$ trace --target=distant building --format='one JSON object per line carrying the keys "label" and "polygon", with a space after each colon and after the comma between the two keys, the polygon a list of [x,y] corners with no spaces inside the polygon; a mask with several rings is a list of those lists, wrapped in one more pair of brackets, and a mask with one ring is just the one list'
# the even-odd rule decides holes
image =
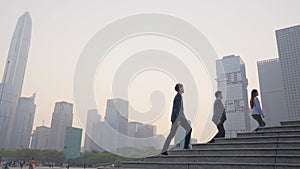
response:
{"label": "distant building", "polygon": [[14,125],[12,131],[10,140],[9,149],[24,149],[29,148],[30,141],[33,124],[36,106],[34,102],[35,98],[35,93],[33,96],[28,98],[24,97],[19,98],[16,110],[14,121]]}
{"label": "distant building", "polygon": [[32,23],[30,15],[28,12],[26,12],[19,18],[12,37],[8,54],[7,61],[5,67],[2,81],[0,87],[0,149],[8,149],[10,145],[10,141],[12,129],[14,125],[14,118],[18,100],[21,95],[23,86],[24,76],[26,69],[31,38]]}
{"label": "distant building", "polygon": [[248,93],[247,91],[248,81],[246,77],[245,65],[240,56],[230,55],[231,56],[226,56],[221,59],[216,61],[217,79],[217,89],[222,91],[224,98],[227,120],[224,124],[225,129],[226,133],[226,137],[235,137],[237,132],[244,132],[250,130],[250,121],[248,101]]}
{"label": "distant building", "polygon": [[149,147],[154,147],[152,148],[160,149],[163,143],[164,139],[164,136],[162,140],[162,136],[156,134],[157,132],[157,127],[153,125],[149,124],[145,124],[137,122],[129,122],[128,127],[128,136],[129,138],[127,142],[127,147],[132,147],[142,149]]}
{"label": "distant building", "polygon": [[285,98],[283,86],[283,81],[281,68],[279,59],[278,58],[274,59],[271,59],[257,62],[260,88],[260,93],[262,104],[263,111],[265,115],[265,117],[266,125],[271,126],[279,126],[281,121],[286,121],[287,119],[287,115],[285,105]]}
{"label": "distant building", "polygon": [[137,131],[136,136],[138,138],[147,138],[155,136],[156,134],[157,127],[153,125],[149,124],[144,124],[141,126],[139,126]]}
{"label": "distant building", "polygon": [[135,122],[129,122],[128,125],[128,134],[127,134],[128,136],[133,138],[137,138],[138,136],[137,137],[138,130],[142,125],[143,127],[143,123]]}
{"label": "distant building", "polygon": [[284,99],[287,110],[288,120],[300,120],[300,81],[300,29],[300,25],[290,27],[278,30],[276,30],[276,36],[278,52],[282,72],[283,84],[284,91],[285,97]]}
{"label": "distant building", "polygon": [[110,133],[108,131],[107,133],[107,128],[105,124],[105,122],[99,121],[95,122],[94,121],[92,128],[91,140],[90,149],[93,150],[101,152],[104,151],[104,150],[102,146],[104,146],[101,144],[105,143],[109,144]]}
{"label": "distant building", "polygon": [[121,148],[125,146],[126,146],[126,140],[124,140],[124,136],[126,136],[128,132],[128,101],[124,100],[120,98],[117,98],[113,99],[108,99],[107,102],[106,110],[105,119],[109,128],[109,129],[105,131],[109,131],[114,130],[109,134],[111,138],[110,142],[112,150],[113,149]]}
{"label": "distant building", "polygon": [[59,151],[63,151],[64,149],[64,142],[66,130],[67,127],[72,127],[73,115],[73,104],[69,103],[62,101],[64,102],[56,102],[55,105],[54,111],[52,117],[51,126],[51,130],[49,140],[49,149],[54,149]]}
{"label": "distant building", "polygon": [[[84,151],[89,151],[94,150],[95,145],[92,144],[95,144],[95,138],[91,136],[93,135],[93,127],[94,123],[102,121],[101,120],[101,115],[98,114],[98,110],[96,109],[91,109],[93,110],[88,110],[87,114],[87,118],[86,127],[85,136]],[[95,131],[98,135],[99,130],[97,130]]]}
{"label": "distant building", "polygon": [[71,127],[67,127],[66,129],[64,141],[64,156],[66,161],[70,159],[75,159],[79,157],[80,157],[80,150],[82,135],[82,129]]}
{"label": "distant building", "polygon": [[39,126],[39,128],[38,126],[34,132],[33,132],[32,136],[31,147],[29,148],[34,149],[43,150],[48,148],[49,147],[48,145],[48,141],[50,134],[50,128],[45,126]]}

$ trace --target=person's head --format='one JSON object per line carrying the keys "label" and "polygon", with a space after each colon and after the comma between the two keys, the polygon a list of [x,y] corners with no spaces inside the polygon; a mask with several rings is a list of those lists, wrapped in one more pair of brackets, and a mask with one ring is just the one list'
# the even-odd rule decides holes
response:
{"label": "person's head", "polygon": [[179,93],[184,93],[184,89],[182,84],[178,83],[175,85],[175,91]]}
{"label": "person's head", "polygon": [[219,99],[223,99],[223,96],[221,91],[216,91],[215,93],[215,97]]}
{"label": "person's head", "polygon": [[258,96],[258,92],[257,89],[253,89],[251,92],[251,97],[253,97],[253,98],[257,96]]}
{"label": "person's head", "polygon": [[251,108],[252,109],[254,105],[254,99],[257,95],[258,97],[258,91],[255,89],[254,88],[251,92],[250,106]]}

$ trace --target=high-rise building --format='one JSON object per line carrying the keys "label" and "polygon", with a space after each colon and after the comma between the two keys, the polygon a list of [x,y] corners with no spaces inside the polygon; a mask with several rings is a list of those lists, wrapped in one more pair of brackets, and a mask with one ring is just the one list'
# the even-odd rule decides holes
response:
{"label": "high-rise building", "polygon": [[49,149],[54,149],[59,151],[63,151],[64,149],[64,142],[66,130],[67,127],[72,127],[73,115],[73,104],[62,101],[63,102],[56,102],[55,104],[55,108],[52,117],[51,126],[51,130],[49,140]]}
{"label": "high-rise building", "polygon": [[112,145],[115,145],[115,148],[120,148],[126,146],[126,140],[125,140],[121,138],[125,138],[122,136],[127,136],[128,128],[128,101],[124,100],[120,98],[114,98],[116,99],[111,99],[107,100],[106,112],[105,116],[105,120],[111,129],[115,130],[114,131],[111,135],[112,136],[112,140],[115,140],[115,143],[111,142]]}
{"label": "high-rise building", "polygon": [[226,137],[235,137],[237,132],[244,132],[250,130],[250,121],[248,101],[248,95],[247,91],[248,81],[246,77],[245,65],[240,56],[230,55],[231,56],[226,56],[221,59],[216,61],[217,79],[217,86],[218,90],[222,91],[224,98],[225,108],[226,110],[227,120],[224,125],[226,132]]}
{"label": "high-rise building", "polygon": [[[99,114],[97,109],[90,109],[92,110],[88,110],[87,114],[87,118],[85,136],[84,151],[89,151],[94,150],[94,146],[95,147],[93,144],[95,143],[95,138],[91,137],[93,136],[93,127],[94,123],[102,121],[101,120],[101,115]],[[97,132],[96,130],[95,132]],[[99,133],[99,130],[98,131]]]}
{"label": "high-rise building", "polygon": [[128,134],[127,134],[129,137],[136,138],[138,137],[137,134],[140,127],[144,125],[143,124],[138,122],[129,122],[128,125]]}
{"label": "high-rise building", "polygon": [[29,146],[31,135],[33,124],[36,106],[34,102],[35,98],[35,94],[33,94],[33,96],[28,98],[26,97],[22,97],[18,99],[18,102],[15,115],[13,129],[11,134],[10,143],[9,149],[29,148]]}
{"label": "high-rise building", "polygon": [[75,159],[79,157],[80,157],[81,137],[82,139],[82,129],[78,128],[71,127],[67,127],[66,129],[64,141],[64,156],[66,161],[70,159]]}
{"label": "high-rise building", "polygon": [[13,125],[14,116],[18,100],[21,94],[28,56],[31,38],[31,31],[32,23],[31,18],[28,12],[25,12],[18,20],[11,42],[7,60],[3,76],[2,82],[0,86],[0,148],[8,149],[10,141],[10,136]]}
{"label": "high-rise building", "polygon": [[280,62],[278,58],[274,58],[276,59],[263,60],[265,61],[260,61],[257,63],[258,69],[259,80],[260,88],[260,93],[262,104],[262,108],[265,115],[265,120],[267,125],[270,126],[279,126],[281,121],[286,121],[287,119],[287,115],[285,107],[283,84],[282,72],[281,69]]}
{"label": "high-rise building", "polygon": [[91,138],[92,138],[90,146],[91,150],[95,150],[101,152],[105,150],[114,150],[114,146],[116,146],[110,143],[114,143],[115,140],[111,140],[113,135],[109,130],[107,123],[102,121],[97,121],[99,122],[94,122],[92,128],[92,133]]}
{"label": "high-rise building", "polygon": [[136,136],[138,138],[147,138],[155,136],[156,134],[157,127],[153,125],[149,124],[144,124],[141,126],[139,126],[137,131]]}
{"label": "high-rise building", "polygon": [[145,124],[137,122],[129,122],[128,125],[128,136],[127,145],[128,147],[132,147],[142,149],[146,147],[152,147],[160,149],[159,148],[161,147],[156,147],[162,145],[159,138],[161,138],[160,137],[156,135],[156,126],[149,124]]}
{"label": "high-rise building", "polygon": [[37,127],[35,131],[34,131],[32,136],[31,147],[29,148],[34,149],[43,150],[48,148],[49,147],[48,144],[48,140],[50,136],[50,128],[45,126],[41,126]]}
{"label": "high-rise building", "polygon": [[300,25],[296,26],[290,27],[278,30],[276,30],[276,36],[278,52],[280,62],[282,71],[283,84],[285,97],[285,105],[287,110],[288,120],[300,120],[300,65]]}

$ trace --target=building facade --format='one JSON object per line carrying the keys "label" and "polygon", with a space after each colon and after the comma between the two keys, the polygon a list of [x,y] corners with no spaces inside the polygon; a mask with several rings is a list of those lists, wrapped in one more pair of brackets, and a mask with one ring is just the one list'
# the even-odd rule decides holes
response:
{"label": "building facade", "polygon": [[97,122],[100,122],[101,120],[101,115],[98,114],[98,110],[96,109],[90,109],[92,110],[88,110],[87,115],[87,119],[86,126],[84,147],[84,151],[88,151],[95,150],[95,138],[92,136],[99,132],[99,130],[95,130],[94,132],[96,132],[97,133],[93,134],[93,125]]}
{"label": "building facade", "polygon": [[33,96],[28,98],[24,97],[19,98],[16,110],[13,127],[10,140],[9,149],[22,149],[29,148],[30,141],[33,125],[35,113],[36,106],[34,102],[35,100],[35,94],[33,94]]}
{"label": "building facade", "polygon": [[14,123],[14,117],[18,100],[21,94],[24,78],[30,45],[32,24],[31,18],[28,12],[25,12],[18,20],[13,36],[11,41],[4,73],[1,85],[0,86],[0,148],[8,149],[10,142],[10,136]]}
{"label": "building facade", "polygon": [[278,30],[276,30],[276,36],[278,52],[280,62],[282,71],[283,84],[285,99],[285,103],[287,114],[289,120],[300,120],[300,65],[300,25],[290,27]]}
{"label": "building facade", "polygon": [[38,126],[35,131],[34,131],[32,135],[32,139],[30,148],[33,149],[44,150],[48,148],[49,147],[48,142],[50,135],[50,128],[45,126]]}
{"label": "building facade", "polygon": [[126,138],[128,131],[128,101],[125,100],[120,98],[116,98],[114,99],[108,99],[107,101],[105,119],[107,126],[103,125],[108,128],[107,129],[106,131],[110,133],[110,137],[112,137],[110,143],[112,145],[112,149],[122,148],[122,147],[126,146]]}
{"label": "building facade", "polygon": [[262,108],[265,115],[265,119],[267,127],[268,126],[279,126],[281,121],[286,121],[287,119],[287,115],[286,111],[284,98],[285,98],[283,86],[283,81],[281,67],[280,62],[278,58],[274,58],[276,59],[271,59],[257,62],[259,82],[260,88],[260,95],[262,103]]}
{"label": "building facade", "polygon": [[59,151],[63,151],[64,149],[64,142],[66,130],[67,127],[72,127],[73,115],[73,104],[69,103],[62,101],[64,102],[56,102],[55,104],[55,108],[52,117],[51,126],[51,130],[49,140],[49,149],[54,149]]}
{"label": "building facade", "polygon": [[82,135],[82,129],[78,128],[71,127],[67,127],[66,129],[64,141],[64,156],[66,161],[70,159],[75,159],[79,157],[80,157],[80,151]]}
{"label": "building facade", "polygon": [[226,137],[235,137],[237,132],[244,132],[250,130],[250,120],[248,100],[248,90],[247,92],[248,81],[246,75],[245,65],[243,61],[240,56],[230,55],[231,56],[226,56],[221,59],[216,61],[217,85],[218,90],[222,91],[224,97],[223,102],[224,100],[224,105],[226,110],[227,120],[224,125],[226,132]]}

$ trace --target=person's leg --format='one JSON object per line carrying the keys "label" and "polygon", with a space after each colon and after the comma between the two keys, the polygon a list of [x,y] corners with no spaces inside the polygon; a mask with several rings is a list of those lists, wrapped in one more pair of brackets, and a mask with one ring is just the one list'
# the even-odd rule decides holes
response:
{"label": "person's leg", "polygon": [[265,125],[265,123],[261,117],[261,115],[252,115],[253,118],[258,122],[259,126],[260,127],[266,126]]}
{"label": "person's leg", "polygon": [[192,129],[190,125],[187,121],[186,119],[182,120],[181,123],[182,127],[186,130],[185,143],[184,147],[185,149],[189,149],[189,147],[191,136]]}
{"label": "person's leg", "polygon": [[225,131],[223,123],[219,123],[221,124],[217,125],[218,130],[217,137],[221,138],[219,137],[225,137]]}
{"label": "person's leg", "polygon": [[260,115],[257,117],[258,121],[260,127],[264,127],[265,125],[265,123]]}
{"label": "person's leg", "polygon": [[162,153],[167,152],[168,149],[171,141],[172,139],[175,135],[178,127],[176,123],[175,121],[174,125],[173,123],[169,134],[163,146]]}

